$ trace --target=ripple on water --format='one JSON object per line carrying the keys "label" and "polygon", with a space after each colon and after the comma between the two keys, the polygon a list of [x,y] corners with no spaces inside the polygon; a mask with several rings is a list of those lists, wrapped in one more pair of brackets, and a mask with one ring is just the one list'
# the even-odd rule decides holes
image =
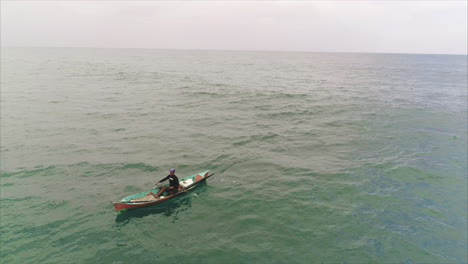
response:
{"label": "ripple on water", "polygon": [[[63,263],[72,260],[88,263],[207,263],[466,263],[467,220],[466,207],[466,138],[466,56],[257,52],[72,49],[2,49],[2,55],[1,226],[2,233],[0,258],[6,263],[31,262]],[[210,168],[217,175],[206,184],[162,207],[153,207],[120,214],[115,213],[111,202],[153,186],[174,166],[180,177]]]}

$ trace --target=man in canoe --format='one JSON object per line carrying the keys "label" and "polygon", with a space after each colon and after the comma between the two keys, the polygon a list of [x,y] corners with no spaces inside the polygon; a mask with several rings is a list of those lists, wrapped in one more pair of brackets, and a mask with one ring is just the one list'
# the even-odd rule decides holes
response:
{"label": "man in canoe", "polygon": [[165,192],[166,191],[167,191],[172,195],[176,194],[178,192],[179,188],[179,182],[178,178],[175,174],[175,169],[171,168],[169,172],[170,172],[170,174],[156,183],[157,184],[158,184],[167,180],[169,180],[169,187],[162,187],[158,194],[154,195],[155,198],[159,199],[159,196]]}

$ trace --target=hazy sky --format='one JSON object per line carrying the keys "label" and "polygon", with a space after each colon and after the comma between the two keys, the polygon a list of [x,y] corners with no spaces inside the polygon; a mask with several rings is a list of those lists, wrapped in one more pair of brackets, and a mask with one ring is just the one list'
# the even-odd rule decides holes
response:
{"label": "hazy sky", "polygon": [[178,1],[174,2],[156,1],[17,1],[1,1],[1,46],[99,47],[194,49],[318,51],[424,53],[467,54],[467,1],[283,1]]}

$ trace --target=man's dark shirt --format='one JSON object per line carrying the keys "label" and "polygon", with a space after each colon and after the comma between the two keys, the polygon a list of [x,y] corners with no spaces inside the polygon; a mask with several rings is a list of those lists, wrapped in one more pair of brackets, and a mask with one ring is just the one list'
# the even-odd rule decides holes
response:
{"label": "man's dark shirt", "polygon": [[159,181],[161,182],[165,182],[163,181],[169,180],[170,187],[171,186],[178,188],[179,186],[179,182],[178,178],[175,174],[173,175],[169,175],[161,180]]}

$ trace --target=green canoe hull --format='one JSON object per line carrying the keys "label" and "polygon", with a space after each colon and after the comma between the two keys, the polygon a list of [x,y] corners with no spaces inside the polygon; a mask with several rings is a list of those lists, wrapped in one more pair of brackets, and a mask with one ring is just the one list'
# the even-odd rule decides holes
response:
{"label": "green canoe hull", "polygon": [[124,198],[121,201],[113,203],[114,207],[117,212],[124,210],[134,209],[144,207],[156,205],[170,200],[178,196],[188,192],[194,188],[199,184],[206,181],[209,178],[215,174],[209,174],[209,170],[203,172],[191,175],[192,176],[185,177],[179,180],[179,183],[182,188],[179,192],[173,195],[164,196],[165,192],[160,199],[147,201],[134,201],[136,200],[143,199],[151,193],[156,194],[160,191],[160,187],[155,189],[131,195]]}

